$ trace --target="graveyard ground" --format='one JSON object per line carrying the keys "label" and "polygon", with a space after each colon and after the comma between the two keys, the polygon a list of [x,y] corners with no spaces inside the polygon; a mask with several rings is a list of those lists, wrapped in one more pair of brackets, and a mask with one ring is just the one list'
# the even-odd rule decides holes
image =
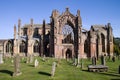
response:
{"label": "graveyard ground", "polygon": [[[106,62],[106,65],[110,67],[109,68],[108,72],[88,72],[87,69],[87,65],[90,64],[91,64],[91,60],[86,59],[84,60],[83,61],[84,68],[81,70],[82,69],[78,68],[77,67],[72,65],[72,61],[67,61],[63,59],[59,62],[59,65],[57,65],[55,73],[55,76],[53,77],[50,76],[51,71],[52,67],[52,62],[55,61],[57,62],[57,59],[49,58],[48,58],[44,61],[41,60],[43,59],[39,57],[35,57],[37,58],[39,62],[39,66],[35,68],[34,65],[34,63],[25,63],[26,59],[22,59],[20,64],[21,64],[20,66],[22,74],[19,76],[14,77],[12,76],[14,69],[13,63],[11,62],[12,58],[6,58],[3,64],[0,64],[0,80],[120,80],[120,74],[118,74],[118,67],[120,64],[120,60],[116,59],[116,62],[112,62],[111,60]],[[97,64],[100,64],[100,61],[97,61]]]}

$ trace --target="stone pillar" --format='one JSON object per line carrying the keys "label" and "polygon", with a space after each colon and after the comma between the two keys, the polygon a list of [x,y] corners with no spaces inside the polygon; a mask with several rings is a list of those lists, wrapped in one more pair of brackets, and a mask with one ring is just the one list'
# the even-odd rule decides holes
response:
{"label": "stone pillar", "polygon": [[96,57],[94,55],[92,58],[92,65],[96,65]]}
{"label": "stone pillar", "polygon": [[101,57],[101,65],[104,65],[105,67],[105,56],[103,54]]}
{"label": "stone pillar", "polygon": [[18,23],[18,39],[20,35],[21,37],[21,20],[19,18]]}
{"label": "stone pillar", "polygon": [[17,33],[16,29],[16,25],[14,25],[14,43],[13,52],[14,54],[13,55],[17,53],[18,53],[18,48],[17,50],[18,46],[17,48],[17,42],[16,37]]}
{"label": "stone pillar", "polygon": [[91,43],[90,46],[90,53],[91,55],[90,54],[91,57],[96,56],[96,44],[95,43]]}
{"label": "stone pillar", "polygon": [[43,20],[42,33],[42,55],[41,53],[42,56],[45,55],[45,32],[46,34],[45,29],[45,20]]}
{"label": "stone pillar", "polygon": [[32,40],[30,38],[28,41],[27,51],[28,49],[27,55],[29,55],[33,54],[33,50],[32,47],[33,49]]}
{"label": "stone pillar", "polygon": [[16,40],[16,32],[17,34],[16,29],[16,25],[14,25],[14,40]]}

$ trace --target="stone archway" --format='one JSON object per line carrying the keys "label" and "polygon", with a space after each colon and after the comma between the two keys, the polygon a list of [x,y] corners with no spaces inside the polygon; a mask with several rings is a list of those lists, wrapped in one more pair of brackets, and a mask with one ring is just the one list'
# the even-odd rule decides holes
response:
{"label": "stone archway", "polygon": [[68,59],[72,58],[72,50],[68,48],[65,53],[66,57],[66,59]]}

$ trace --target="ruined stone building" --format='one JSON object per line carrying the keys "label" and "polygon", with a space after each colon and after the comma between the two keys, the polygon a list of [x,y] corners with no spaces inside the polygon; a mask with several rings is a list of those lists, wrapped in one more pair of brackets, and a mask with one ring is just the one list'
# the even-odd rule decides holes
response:
{"label": "ruined stone building", "polygon": [[111,24],[109,23],[105,25],[91,25],[91,26],[90,30],[86,30],[82,25],[82,19],[80,14],[80,10],[77,10],[77,14],[76,15],[72,14],[69,10],[69,8],[66,8],[65,13],[64,11],[61,15],[57,10],[53,10],[51,15],[50,18],[50,23],[46,23],[44,19],[43,22],[43,24],[35,24],[33,20],[34,19],[31,19],[29,24],[21,25],[21,21],[19,18],[18,22],[18,26],[14,25],[14,39],[4,40],[0,40],[0,48],[2,53],[4,53],[4,56],[10,56],[18,53],[19,54],[22,56],[26,56],[32,54],[32,55],[41,56],[45,55],[46,56],[58,58],[64,58],[81,57],[85,58],[90,57],[96,56],[98,57],[102,55],[113,55],[113,36]]}

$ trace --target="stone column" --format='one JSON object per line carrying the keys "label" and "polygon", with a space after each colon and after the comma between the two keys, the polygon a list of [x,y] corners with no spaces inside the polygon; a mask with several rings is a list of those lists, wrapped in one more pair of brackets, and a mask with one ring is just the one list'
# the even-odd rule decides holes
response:
{"label": "stone column", "polygon": [[92,65],[96,65],[96,57],[94,55],[92,58]]}
{"label": "stone column", "polygon": [[101,57],[101,64],[105,66],[105,56],[103,54]]}

